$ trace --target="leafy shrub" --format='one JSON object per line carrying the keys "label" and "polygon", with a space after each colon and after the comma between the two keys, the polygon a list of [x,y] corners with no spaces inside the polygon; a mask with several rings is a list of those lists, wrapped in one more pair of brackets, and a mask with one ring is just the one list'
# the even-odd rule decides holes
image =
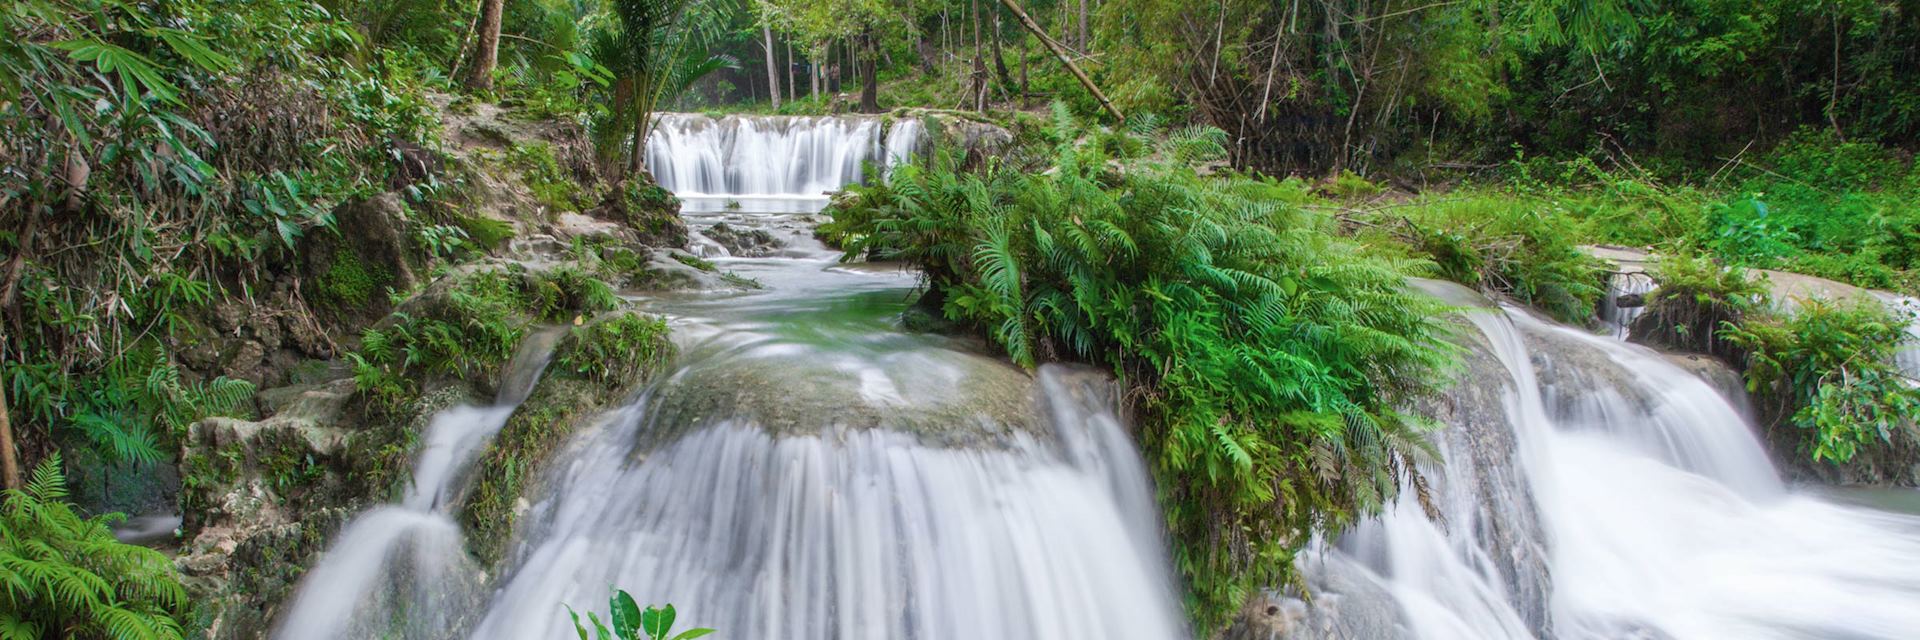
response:
{"label": "leafy shrub", "polygon": [[1581,249],[1575,221],[1549,199],[1480,192],[1431,197],[1406,207],[1371,214],[1397,238],[1434,260],[1444,277],[1481,289],[1506,294],[1568,323],[1583,323],[1591,316],[1602,290],[1601,263]]}
{"label": "leafy shrub", "polygon": [[[1099,140],[1060,144],[1043,167],[988,162],[980,174],[959,172],[950,156],[937,159],[932,168],[901,167],[888,185],[858,188],[831,211],[850,255],[880,249],[918,264],[948,317],[985,334],[1023,366],[1046,360],[1078,360],[1108,366],[1140,399],[1142,448],[1158,478],[1179,568],[1190,590],[1192,610],[1204,628],[1221,623],[1255,586],[1286,579],[1290,557],[1314,531],[1332,532],[1386,503],[1426,449],[1419,421],[1394,409],[1398,402],[1432,390],[1452,361],[1440,338],[1440,306],[1403,286],[1418,264],[1374,255],[1332,234],[1332,220],[1285,204],[1295,186],[1268,180],[1199,177],[1187,164],[1201,146],[1220,154],[1218,131],[1191,131],[1136,140],[1155,152],[1112,170]],[[1059,117],[1052,140],[1077,140],[1071,118]]]}
{"label": "leafy shrub", "polygon": [[1917,440],[1914,419],[1920,415],[1920,390],[1893,363],[1894,352],[1906,337],[1905,320],[1872,300],[1843,305],[1816,300],[1805,303],[1788,318],[1764,317],[1725,327],[1726,338],[1748,352],[1746,374],[1749,390],[1769,402],[1778,422],[1800,428],[1802,449],[1816,461],[1843,463],[1852,460],[1858,453],[1897,443],[1910,448]]}
{"label": "leafy shrub", "polygon": [[1726,340],[1724,327],[1738,325],[1748,318],[1769,308],[1769,294],[1766,281],[1738,267],[1724,267],[1705,255],[1682,253],[1660,257],[1649,273],[1659,287],[1647,296],[1645,313],[1636,321],[1631,333],[1637,340],[1668,347],[1732,358],[1738,357],[1738,348]]}
{"label": "leafy shrub", "polygon": [[510,268],[481,271],[463,277],[443,294],[429,299],[417,312],[395,312],[386,323],[363,331],[360,351],[346,355],[353,368],[357,387],[390,402],[401,402],[417,390],[418,379],[428,376],[481,377],[508,360],[530,324],[540,321],[560,322],[613,309],[621,303],[609,284],[577,268],[562,267],[543,272],[530,272],[516,265]]}
{"label": "leafy shrub", "polygon": [[634,381],[645,379],[646,374],[663,366],[673,351],[667,339],[669,329],[664,319],[629,313],[575,327],[571,335],[554,356],[554,362],[561,370],[611,389],[618,389]]}
{"label": "leafy shrub", "polygon": [[[610,601],[610,616],[611,632],[594,611],[589,613],[588,617],[595,630],[594,640],[691,640],[711,634],[715,630],[704,628],[696,628],[674,635],[670,635],[677,614],[671,604],[658,608],[650,606],[642,610],[631,596],[623,590],[616,590]],[[580,640],[588,640],[587,628],[582,626],[577,613],[568,605],[568,611]]]}
{"label": "leafy shrub", "polygon": [[41,463],[24,489],[5,491],[5,505],[0,507],[0,635],[10,638],[141,639],[178,639],[184,636],[179,620],[189,611],[190,603],[168,557],[154,550],[117,542],[109,527],[123,517],[117,514],[83,520],[64,501],[66,480],[61,473],[57,452]]}

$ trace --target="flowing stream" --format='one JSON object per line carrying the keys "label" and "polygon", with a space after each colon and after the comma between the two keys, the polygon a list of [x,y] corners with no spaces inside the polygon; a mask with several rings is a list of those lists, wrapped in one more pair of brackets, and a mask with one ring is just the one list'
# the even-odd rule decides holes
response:
{"label": "flowing stream", "polygon": [[[919,279],[892,264],[842,264],[810,235],[826,191],[861,180],[867,162],[884,172],[922,153],[920,122],[855,118],[750,118],[665,114],[647,150],[661,184],[681,195],[696,242],[718,267],[761,282],[763,290],[655,296],[640,304],[670,319],[681,354],[668,375],[575,435],[537,486],[507,558],[491,577],[473,567],[447,509],[466,467],[534,383],[523,373],[495,406],[453,408],[434,419],[407,498],[357,518],[303,585],[281,628],[280,638],[376,637],[572,638],[566,607],[601,611],[612,587],[679,609],[680,626],[713,627],[727,638],[836,639],[1177,639],[1188,635],[1153,492],[1110,383],[1096,372],[1050,366],[1032,374],[1010,367],[976,342],[908,332],[898,325]],[[1320,590],[1313,600],[1267,610],[1292,620],[1255,638],[1920,638],[1920,517],[1845,505],[1783,484],[1734,398],[1654,352],[1613,339],[1555,326],[1452,285],[1423,283],[1430,292],[1465,307],[1469,370],[1451,396],[1425,408],[1446,426],[1433,436],[1442,461],[1424,465],[1439,520],[1407,498],[1337,540],[1319,542],[1301,563]],[[774,237],[779,248],[735,258],[716,241],[718,223]],[[1609,316],[1624,329],[1634,309]]]}
{"label": "flowing stream", "polygon": [[[1712,385],[1647,349],[1547,323],[1520,309],[1483,306],[1468,313],[1482,348],[1491,355],[1497,373],[1462,385],[1494,386],[1498,404],[1488,420],[1454,422],[1440,438],[1447,464],[1431,470],[1446,518],[1435,524],[1410,499],[1346,537],[1328,553],[1353,560],[1375,575],[1401,607],[1395,636],[1423,638],[1914,638],[1920,623],[1920,517],[1847,506],[1783,485],[1741,411]],[[1458,303],[1478,296],[1452,285],[1435,285],[1436,292]]]}

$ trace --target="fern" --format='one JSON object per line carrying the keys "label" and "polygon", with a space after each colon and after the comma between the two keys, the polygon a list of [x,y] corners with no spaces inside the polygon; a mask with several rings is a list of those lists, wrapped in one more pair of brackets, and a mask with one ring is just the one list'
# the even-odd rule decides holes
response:
{"label": "fern", "polygon": [[[1420,488],[1409,461],[1433,454],[1420,435],[1426,424],[1393,410],[1402,400],[1431,391],[1453,362],[1435,319],[1442,309],[1403,287],[1405,277],[1424,264],[1375,255],[1325,232],[1333,221],[1273,198],[1277,183],[1244,177],[1203,178],[1188,165],[1223,155],[1225,136],[1212,128],[1164,132],[1156,119],[1136,117],[1127,131],[1085,131],[1057,104],[1049,134],[1054,147],[1044,164],[1018,165],[1021,153],[967,172],[949,158],[902,170],[887,184],[859,188],[832,211],[836,233],[859,240],[848,248],[911,260],[943,296],[947,317],[977,329],[1023,366],[1054,359],[1083,360],[1113,369],[1141,400],[1142,448],[1155,470],[1196,618],[1206,627],[1223,621],[1255,586],[1287,583],[1287,558],[1316,531],[1332,531],[1384,505],[1404,480]],[[1123,157],[1117,172],[1108,159]]]}
{"label": "fern", "polygon": [[188,599],[167,557],[151,549],[117,542],[108,526],[119,514],[89,519],[79,518],[63,500],[67,495],[57,452],[36,468],[24,489],[6,491],[4,505],[0,505],[0,622],[0,638],[64,637],[68,638],[181,639],[184,633],[177,619],[187,611]]}

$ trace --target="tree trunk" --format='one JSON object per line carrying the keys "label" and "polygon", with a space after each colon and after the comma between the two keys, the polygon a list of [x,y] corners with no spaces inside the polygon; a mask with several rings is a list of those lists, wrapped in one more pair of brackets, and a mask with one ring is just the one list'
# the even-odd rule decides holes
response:
{"label": "tree trunk", "polygon": [[917,44],[916,49],[919,59],[919,67],[923,77],[933,77],[936,71],[937,53],[935,46],[930,38],[923,34]]}
{"label": "tree trunk", "polygon": [[763,40],[772,108],[776,110],[780,108],[781,104],[780,90],[776,65],[776,60],[770,28],[763,25]]}
{"label": "tree trunk", "polygon": [[645,172],[646,139],[650,126],[651,113],[643,110],[637,115],[627,176],[636,178]]}
{"label": "tree trunk", "polygon": [[1124,122],[1125,116],[1107,97],[1072,59],[1066,49],[1059,43],[1046,35],[1043,29],[1013,0],[1000,0],[1003,5],[1015,14],[1025,27],[1045,44],[1079,81],[1116,120]]}
{"label": "tree trunk", "polygon": [[880,109],[877,100],[877,65],[879,53],[876,39],[870,26],[863,30],[860,40],[864,54],[859,72],[862,80],[862,87],[860,103],[860,111],[867,113],[878,113]]}
{"label": "tree trunk", "polygon": [[475,63],[471,69],[467,81],[468,88],[478,91],[486,91],[491,89],[492,83],[491,75],[497,63],[497,53],[500,36],[504,0],[481,0],[481,13],[476,34],[478,41],[474,50]]}
{"label": "tree trunk", "polygon": [[1077,26],[1078,48],[1084,52],[1090,51],[1089,9],[1091,0],[1078,0],[1078,17]]}
{"label": "tree trunk", "polygon": [[975,111],[984,113],[986,109],[987,81],[987,71],[985,65],[985,51],[982,39],[982,23],[979,4],[979,0],[972,0],[970,4],[972,17],[974,53],[972,69],[971,88]]}
{"label": "tree trunk", "polygon": [[17,489],[22,486],[20,469],[12,432],[9,412],[3,388],[0,388],[0,485],[7,489]]}
{"label": "tree trunk", "polygon": [[1015,83],[1007,65],[1004,60],[1001,32],[1001,18],[997,11],[993,19],[991,34],[991,46],[994,68],[1002,87],[1002,94],[1014,87]]}
{"label": "tree trunk", "polygon": [[795,76],[793,52],[790,40],[785,42],[786,55],[787,88],[789,101],[797,100],[797,81]]}

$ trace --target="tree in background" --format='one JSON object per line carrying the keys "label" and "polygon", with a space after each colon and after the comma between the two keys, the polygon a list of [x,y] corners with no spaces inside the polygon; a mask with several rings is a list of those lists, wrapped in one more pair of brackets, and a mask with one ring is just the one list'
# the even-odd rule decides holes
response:
{"label": "tree in background", "polygon": [[906,7],[895,5],[896,0],[768,0],[762,4],[768,20],[802,40],[814,43],[810,57],[817,61],[827,58],[830,43],[839,40],[850,42],[857,51],[858,69],[862,84],[859,110],[868,113],[878,112],[878,67],[881,33],[911,34],[915,27]]}
{"label": "tree in background", "polygon": [[497,61],[498,48],[501,32],[503,8],[504,0],[480,0],[480,16],[477,24],[473,56],[474,62],[467,79],[467,86],[474,91],[489,91],[493,83],[492,77]]}
{"label": "tree in background", "polygon": [[652,130],[655,107],[685,91],[695,80],[733,63],[732,59],[708,54],[703,45],[724,15],[718,3],[699,0],[610,0],[610,17],[590,18],[589,49],[594,60],[612,72],[614,80],[606,114],[594,123],[595,147],[602,167],[621,177],[645,171],[645,140]]}

